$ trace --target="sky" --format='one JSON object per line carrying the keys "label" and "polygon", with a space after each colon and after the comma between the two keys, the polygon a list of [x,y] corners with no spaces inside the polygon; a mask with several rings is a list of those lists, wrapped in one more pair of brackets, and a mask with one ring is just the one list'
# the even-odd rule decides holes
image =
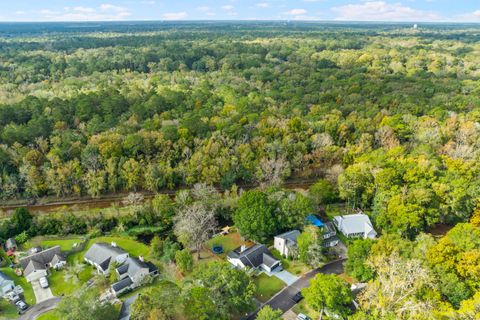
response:
{"label": "sky", "polygon": [[89,21],[134,20],[287,20],[384,21],[395,22],[399,21],[412,22],[480,22],[480,0],[344,0],[173,0],[18,0],[0,0],[0,21]]}

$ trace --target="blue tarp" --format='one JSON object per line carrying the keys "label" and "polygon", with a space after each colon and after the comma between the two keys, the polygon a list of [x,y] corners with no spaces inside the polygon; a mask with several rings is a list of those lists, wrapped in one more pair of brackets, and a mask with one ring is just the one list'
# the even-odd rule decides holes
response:
{"label": "blue tarp", "polygon": [[312,215],[307,216],[307,221],[311,224],[318,227],[323,227],[324,225],[324,224],[316,215],[310,214]]}

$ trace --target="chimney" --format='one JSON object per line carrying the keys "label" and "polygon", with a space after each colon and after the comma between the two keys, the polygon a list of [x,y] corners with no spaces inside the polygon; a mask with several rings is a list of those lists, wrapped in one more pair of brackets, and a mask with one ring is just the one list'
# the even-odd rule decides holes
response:
{"label": "chimney", "polygon": [[116,242],[111,242],[111,246],[113,247],[117,247],[117,246]]}
{"label": "chimney", "polygon": [[240,248],[240,253],[244,252],[247,248],[246,245],[242,245]]}
{"label": "chimney", "polygon": [[144,260],[143,256],[139,256],[139,260],[142,262],[144,262]]}

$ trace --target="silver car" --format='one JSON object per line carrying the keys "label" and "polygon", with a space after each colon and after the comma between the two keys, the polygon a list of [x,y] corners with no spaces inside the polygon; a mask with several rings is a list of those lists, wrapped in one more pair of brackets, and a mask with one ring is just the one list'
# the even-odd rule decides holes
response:
{"label": "silver car", "polygon": [[42,288],[48,288],[49,284],[48,285],[48,281],[46,277],[41,277],[39,280],[39,282]]}

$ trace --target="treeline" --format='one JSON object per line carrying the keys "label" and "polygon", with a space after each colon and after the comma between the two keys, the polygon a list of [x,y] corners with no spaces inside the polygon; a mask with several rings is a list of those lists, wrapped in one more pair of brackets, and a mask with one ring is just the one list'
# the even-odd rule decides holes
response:
{"label": "treeline", "polygon": [[421,234],[411,241],[394,234],[384,235],[378,240],[357,240],[348,249],[347,273],[361,281],[369,281],[366,290],[359,295],[360,309],[351,319],[475,319],[478,313],[480,302],[479,286],[480,280],[478,271],[480,252],[480,210],[477,210],[470,223],[460,223],[443,236],[437,239],[427,234]]}
{"label": "treeline", "polygon": [[[98,196],[106,193],[172,189],[201,182],[229,189],[235,184],[279,184],[287,178],[321,178],[326,180],[349,206],[364,209],[383,232],[397,232],[412,239],[420,232],[437,224],[464,221],[471,215],[480,194],[479,157],[480,130],[479,126],[478,45],[459,37],[444,38],[448,35],[474,36],[474,30],[431,30],[427,33],[405,29],[363,30],[332,27],[320,35],[320,31],[279,27],[275,37],[263,38],[241,28],[230,33],[202,32],[195,28],[182,40],[185,30],[154,33],[150,35],[122,34],[115,46],[101,46],[116,39],[114,35],[90,33],[76,35],[86,41],[99,41],[96,48],[77,49],[74,45],[67,53],[51,49],[63,35],[54,33],[34,40],[52,42],[42,50],[25,50],[21,37],[8,40],[9,46],[1,50],[0,121],[0,195],[1,199],[80,195]],[[168,37],[172,39],[149,43],[149,36]],[[124,38],[142,46],[121,44]]]}

